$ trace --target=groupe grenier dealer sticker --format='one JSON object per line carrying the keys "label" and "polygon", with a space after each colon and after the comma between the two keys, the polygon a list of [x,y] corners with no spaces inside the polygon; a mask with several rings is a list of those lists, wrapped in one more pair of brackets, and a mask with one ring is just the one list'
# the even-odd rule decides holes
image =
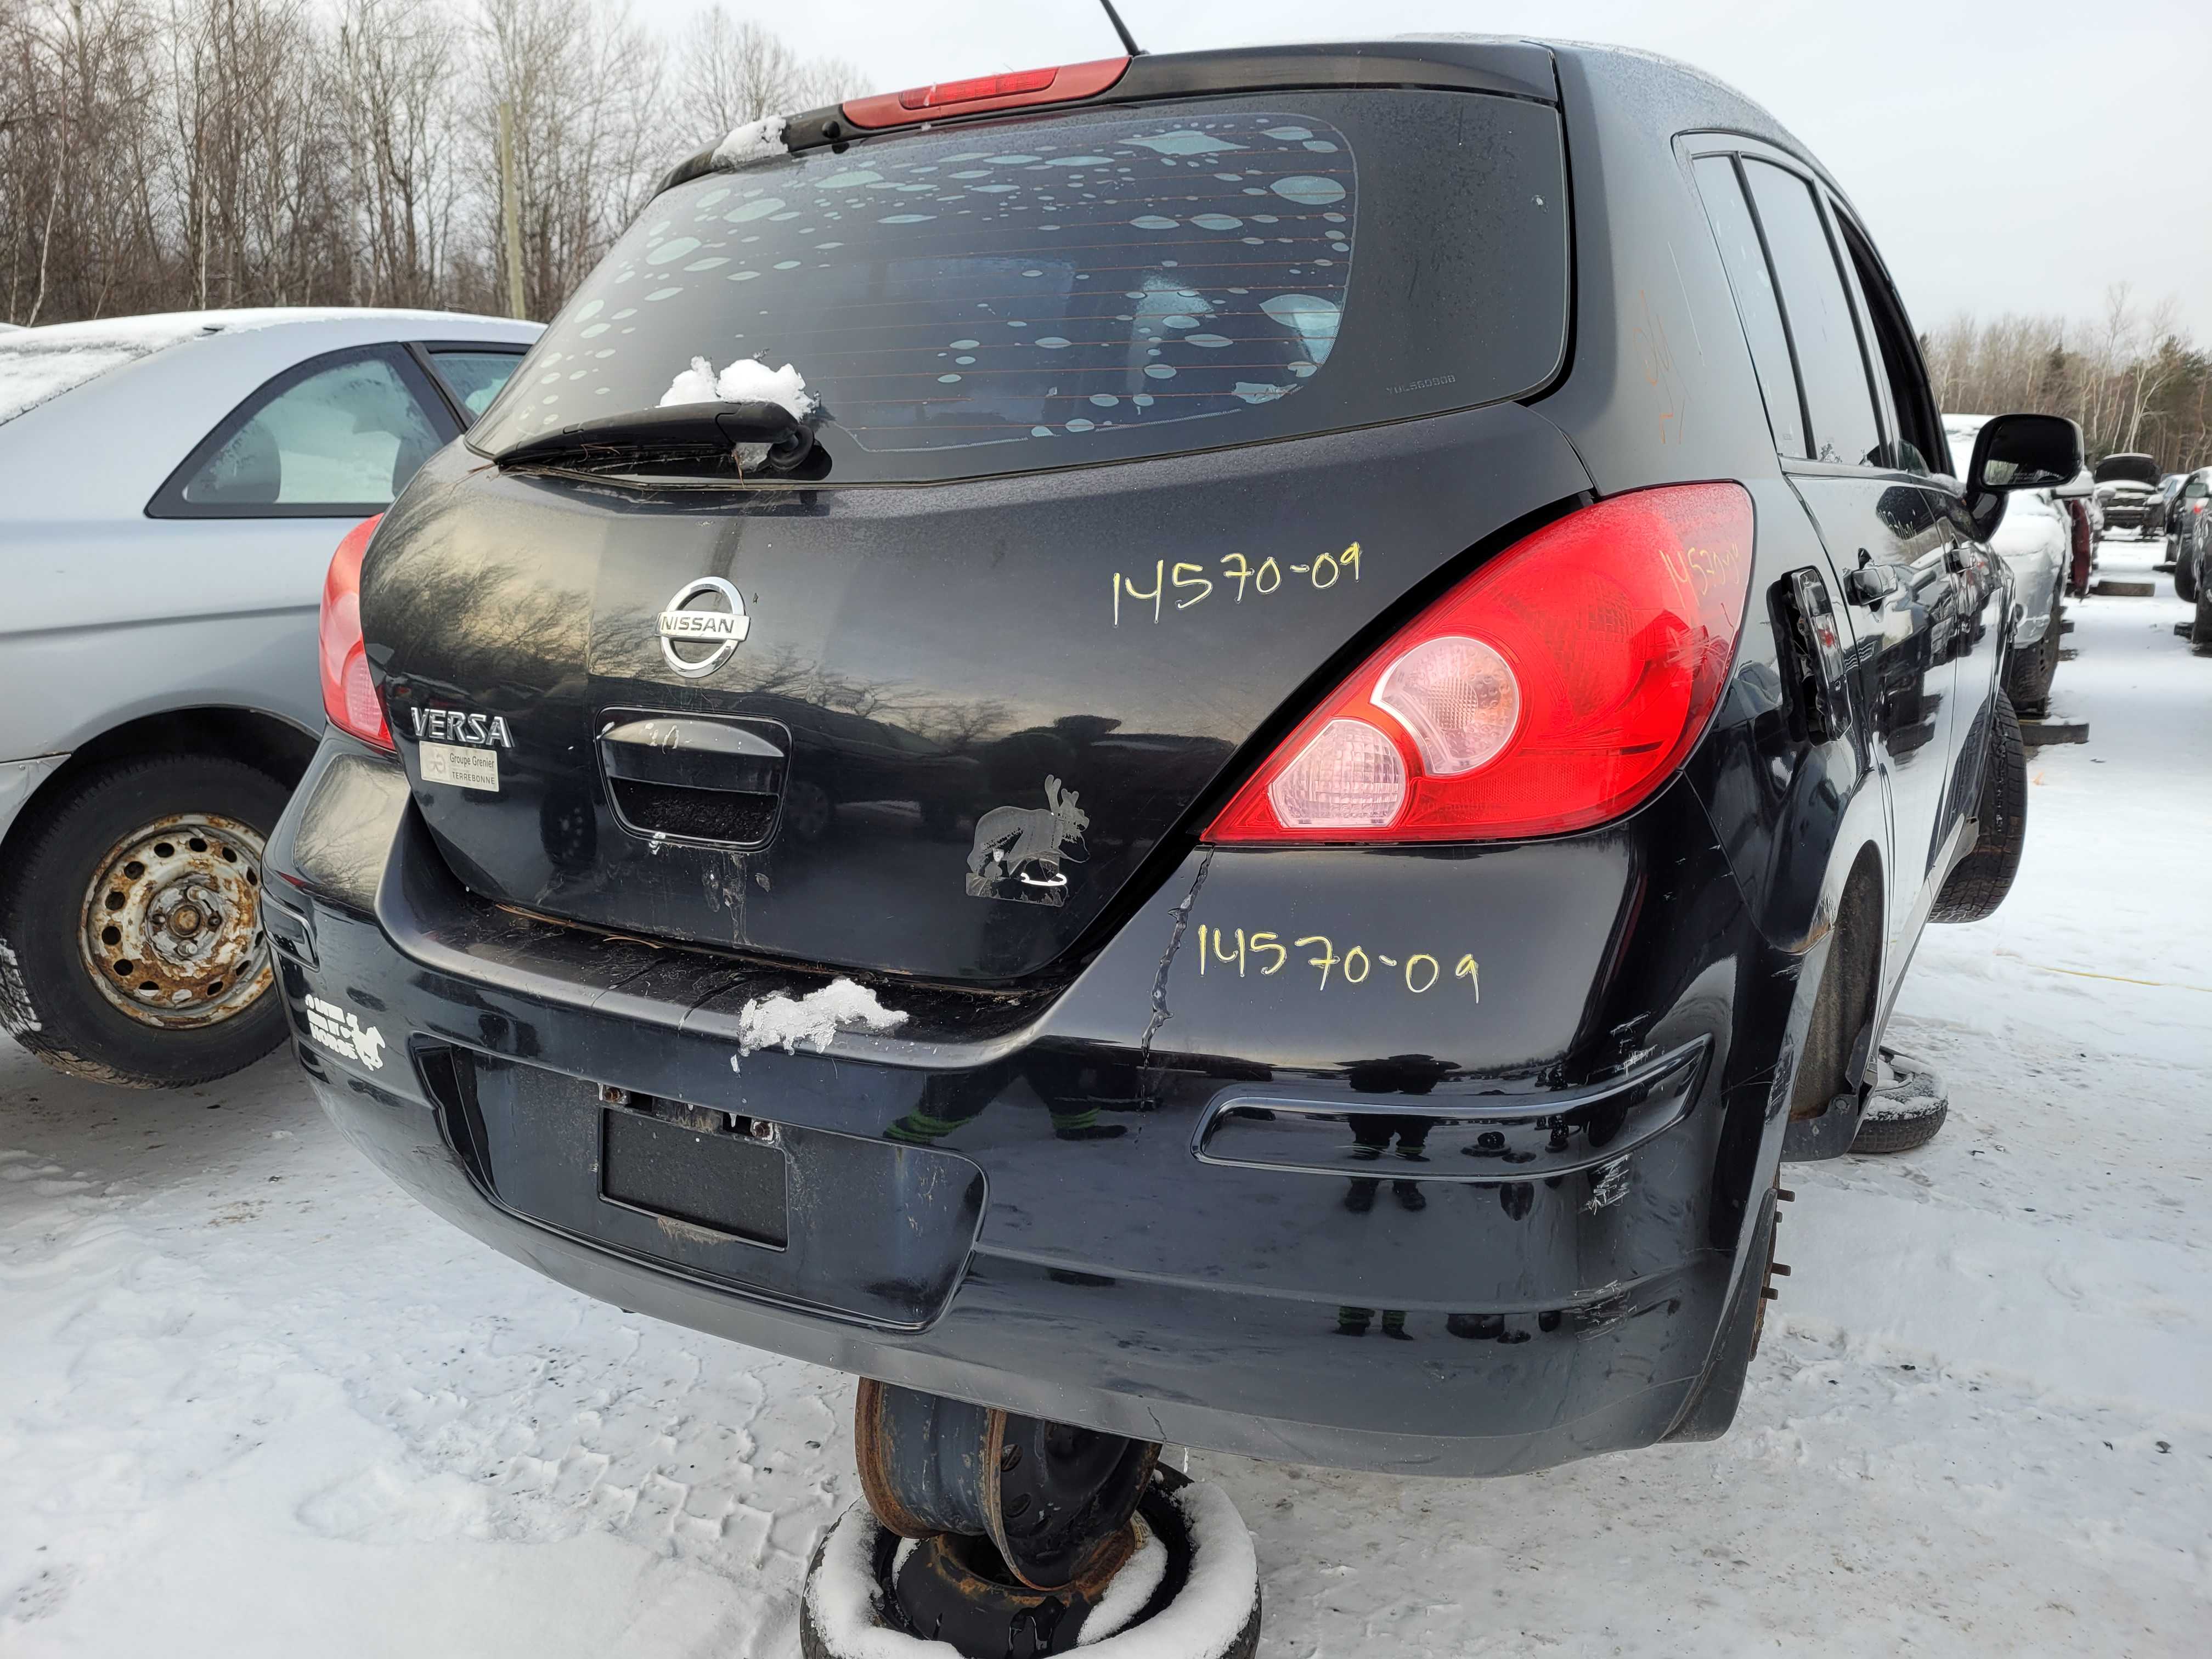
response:
{"label": "groupe grenier dealer sticker", "polygon": [[504,717],[460,709],[416,707],[410,710],[413,734],[418,742],[418,763],[423,781],[493,793],[500,791],[499,750],[513,747],[513,738]]}

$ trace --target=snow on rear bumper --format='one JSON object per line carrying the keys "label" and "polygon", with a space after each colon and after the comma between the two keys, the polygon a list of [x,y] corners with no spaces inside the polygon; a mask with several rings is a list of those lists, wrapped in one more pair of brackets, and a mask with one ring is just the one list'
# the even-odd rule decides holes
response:
{"label": "snow on rear bumper", "polygon": [[[1708,896],[1698,926],[1644,911],[1639,870],[1662,861],[1676,879],[1711,837],[1682,791],[1609,835],[1448,858],[1335,853],[1199,853],[1066,987],[1024,999],[884,988],[912,1022],[896,1034],[840,1033],[826,1053],[736,1052],[744,1005],[800,975],[537,924],[473,901],[438,861],[398,794],[365,811],[370,763],[332,740],[271,846],[273,921],[302,1058],[333,1118],[398,1183],[463,1228],[562,1281],[625,1307],[834,1367],[1109,1431],[1279,1459],[1437,1474],[1500,1474],[1654,1441],[1676,1420],[1705,1372],[1742,1262],[1743,1218],[1779,1145],[1767,1070],[1779,1029],[1775,969],[1716,867],[1691,884]],[[527,1073],[534,1114],[595,1111],[599,1087],[708,1106],[937,1165],[949,1192],[975,1171],[976,1214],[915,1195],[860,1205],[854,1237],[898,1222],[919,1240],[902,1263],[924,1291],[897,1306],[860,1255],[809,1285],[531,1212],[472,1144],[455,1066]],[[304,1000],[311,994],[378,1030],[381,1066],[316,1041]],[[1449,951],[1414,929],[1481,940],[1480,1003]],[[1650,1081],[1684,1053],[1692,1071],[1674,1095]],[[363,823],[384,852],[368,907]],[[1263,934],[1301,943],[1278,964]]]}

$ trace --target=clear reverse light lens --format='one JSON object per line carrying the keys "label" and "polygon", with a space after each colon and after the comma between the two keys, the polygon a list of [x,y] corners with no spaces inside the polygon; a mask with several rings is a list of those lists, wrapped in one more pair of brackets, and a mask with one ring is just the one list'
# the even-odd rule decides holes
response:
{"label": "clear reverse light lens", "polygon": [[1329,721],[1267,787],[1268,799],[1280,823],[1296,829],[1378,829],[1392,823],[1404,805],[1407,789],[1406,766],[1395,744],[1382,732],[1365,721],[1340,719]]}
{"label": "clear reverse light lens", "polygon": [[1427,640],[1395,661],[1384,673],[1371,702],[1398,719],[1415,740],[1428,775],[1449,777],[1474,771],[1497,757],[1510,739],[1520,720],[1520,687],[1505,659],[1489,644],[1461,635]]}

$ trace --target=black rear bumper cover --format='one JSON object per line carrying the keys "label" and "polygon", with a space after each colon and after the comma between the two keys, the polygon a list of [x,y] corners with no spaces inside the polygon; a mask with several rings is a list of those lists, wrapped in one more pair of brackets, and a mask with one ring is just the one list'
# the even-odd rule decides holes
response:
{"label": "black rear bumper cover", "polygon": [[[1657,1441],[1740,1387],[1741,1357],[1721,1336],[1744,1296],[1787,1110],[1775,1068],[1798,960],[1760,941],[1691,792],[1678,784],[1622,825],[1553,842],[1480,851],[1211,853],[1202,848],[1070,981],[1029,996],[988,997],[879,981],[882,1000],[910,1017],[894,1035],[840,1032],[827,1052],[738,1051],[738,1015],[757,996],[812,989],[823,975],[541,924],[467,894],[435,855],[396,766],[330,737],[270,848],[271,922],[301,1059],[340,1128],[404,1188],[480,1240],[598,1299],[830,1367],[1090,1427],[1271,1459],[1441,1476],[1505,1474]],[[848,1296],[836,1305],[534,1219],[502,1198],[442,1079],[477,1060],[713,1107],[826,1134],[936,1149],[981,1173],[982,1196],[941,1301],[902,1322]],[[1282,1138],[1276,1107],[1348,1128],[1310,1168],[1200,1156],[1203,1132],[1229,1110]],[[1479,953],[1480,981],[1454,1002],[1374,977],[1321,983],[1305,957],[1357,943],[1376,961]],[[1685,1052],[1697,1069],[1680,1106],[1594,1132],[1589,1109]],[[1267,973],[1229,945],[1238,931],[1334,939]],[[374,1066],[308,1020],[308,998],[380,1034]]]}

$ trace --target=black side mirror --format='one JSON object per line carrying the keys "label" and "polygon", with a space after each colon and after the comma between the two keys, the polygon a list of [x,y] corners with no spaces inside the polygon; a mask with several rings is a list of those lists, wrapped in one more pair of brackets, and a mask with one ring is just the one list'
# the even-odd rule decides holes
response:
{"label": "black side mirror", "polygon": [[2078,425],[2067,417],[2015,412],[1994,417],[1983,425],[1977,436],[1966,481],[1967,501],[1980,538],[1986,540],[2002,520],[2006,493],[2024,489],[2057,489],[2069,483],[2081,473],[2084,464],[2083,440]]}

